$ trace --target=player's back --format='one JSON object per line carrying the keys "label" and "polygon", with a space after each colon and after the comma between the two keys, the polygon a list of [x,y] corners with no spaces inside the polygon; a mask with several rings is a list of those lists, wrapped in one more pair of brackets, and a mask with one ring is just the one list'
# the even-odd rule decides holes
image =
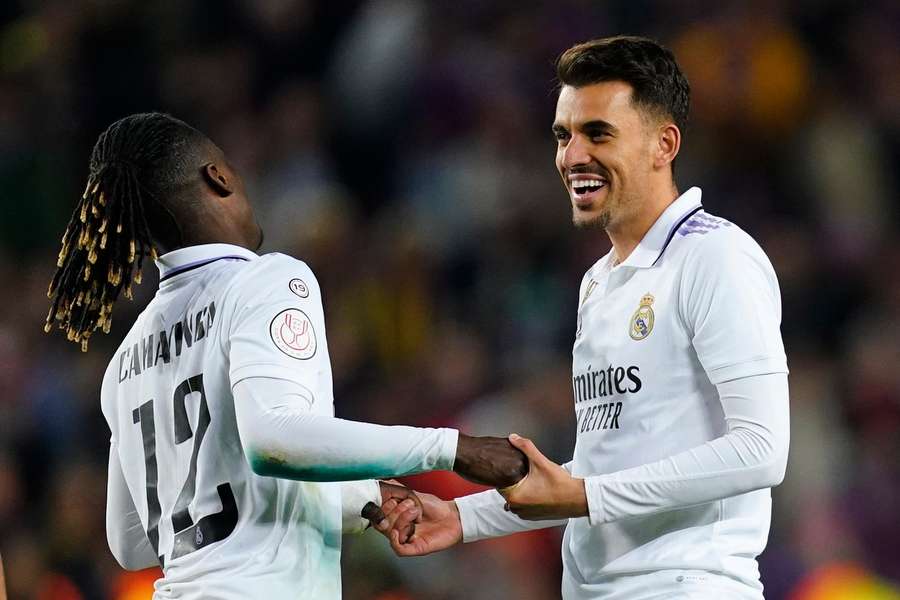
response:
{"label": "player's back", "polygon": [[[155,598],[246,598],[265,594],[269,600],[306,597],[327,598],[340,597],[340,492],[337,484],[307,483],[258,476],[252,471],[242,448],[235,413],[232,388],[230,336],[236,319],[247,308],[249,288],[265,294],[258,283],[282,272],[309,271],[304,264],[281,255],[258,256],[232,246],[210,245],[183,249],[168,269],[163,269],[159,291],[132,327],[107,369],[102,388],[103,411],[112,432],[113,451],[118,455],[129,491],[146,532],[164,570]],[[309,410],[331,415],[330,368],[323,367],[321,384],[327,390]],[[318,359],[328,362],[327,350],[322,342]],[[259,336],[269,336],[268,327],[260,327]]]}

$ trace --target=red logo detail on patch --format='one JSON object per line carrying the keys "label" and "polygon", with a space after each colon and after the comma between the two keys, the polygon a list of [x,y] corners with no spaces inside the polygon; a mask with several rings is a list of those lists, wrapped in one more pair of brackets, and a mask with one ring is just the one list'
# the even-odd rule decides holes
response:
{"label": "red logo detail on patch", "polygon": [[293,358],[304,360],[313,356],[316,350],[316,337],[312,322],[304,312],[297,309],[286,309],[277,315],[272,321],[270,327],[270,334],[275,345],[283,352]]}

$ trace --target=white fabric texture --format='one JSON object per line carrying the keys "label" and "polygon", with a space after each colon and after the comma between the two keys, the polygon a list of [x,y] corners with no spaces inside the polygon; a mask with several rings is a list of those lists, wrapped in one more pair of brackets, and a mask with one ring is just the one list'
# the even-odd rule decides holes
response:
{"label": "white fabric texture", "polygon": [[361,516],[362,509],[369,501],[380,506],[382,501],[380,487],[376,480],[364,480],[362,481],[341,482],[342,516],[342,529],[345,534],[360,533],[367,529],[369,522]]}
{"label": "white fabric texture", "polygon": [[106,520],[106,528],[108,544],[113,556],[122,567],[128,570],[138,570],[159,565],[159,560],[150,543],[127,486],[115,445],[111,444],[109,457]]}
{"label": "white fabric texture", "polygon": [[[610,474],[585,477],[585,488],[589,509],[589,518],[592,525],[694,505],[778,485],[784,477],[789,443],[788,378],[782,373],[742,378],[717,385],[728,431],[722,437],[663,460]],[[505,500],[495,489],[457,499],[465,543],[527,530],[565,525],[567,520],[545,521],[524,521],[504,509]]]}
{"label": "white fabric texture", "polygon": [[[495,489],[486,491],[454,499],[459,512],[464,543],[472,542],[519,532],[561,526],[567,523],[568,519],[556,520],[530,521],[521,519],[504,508],[506,501]],[[571,463],[564,463],[563,467],[570,471]]]}
{"label": "white fabric texture", "polygon": [[585,477],[585,487],[589,508],[590,524],[595,525],[704,503],[778,485],[782,480],[786,469],[789,441],[789,420],[787,375],[779,373],[749,377],[725,382],[717,385],[727,428],[726,434],[702,445],[657,462],[605,475]]}
{"label": "white fabric texture", "polygon": [[[453,470],[458,434],[456,430],[377,425],[352,421],[311,413],[300,408],[294,398],[303,396],[305,388],[291,381],[262,377],[243,379],[234,386],[235,408],[238,426],[244,449],[258,474],[279,474],[309,481],[348,481],[364,479],[396,477],[433,470]],[[258,457],[272,457],[271,466]]]}

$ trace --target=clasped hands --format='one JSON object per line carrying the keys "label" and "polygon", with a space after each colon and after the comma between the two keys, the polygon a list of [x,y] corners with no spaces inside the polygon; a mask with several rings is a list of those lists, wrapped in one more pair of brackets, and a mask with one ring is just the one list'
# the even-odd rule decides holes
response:
{"label": "clasped hands", "polygon": [[[587,516],[588,510],[583,479],[573,478],[564,468],[545,457],[529,439],[513,434],[506,438],[465,436],[460,434],[454,471],[468,480],[497,488],[506,501],[505,508],[520,518],[528,520],[552,520]],[[430,494],[418,493],[398,485],[382,482],[382,507],[369,503],[362,513],[377,530],[387,537],[395,553],[401,556],[417,556],[442,550],[462,541],[462,527],[455,501],[444,501]]]}

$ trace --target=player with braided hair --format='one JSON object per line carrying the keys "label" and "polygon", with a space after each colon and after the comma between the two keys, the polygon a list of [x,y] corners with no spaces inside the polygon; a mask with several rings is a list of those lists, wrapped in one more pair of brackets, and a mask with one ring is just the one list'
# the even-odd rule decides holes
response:
{"label": "player with braided hair", "polygon": [[[55,274],[47,292],[53,301],[44,329],[49,332],[55,320],[66,333],[69,340],[80,343],[83,350],[87,350],[89,338],[97,328],[109,332],[112,306],[122,291],[128,299],[132,298],[132,283],[141,284],[144,257],[157,258],[157,246],[172,248],[184,243],[178,219],[168,205],[178,203],[193,174],[189,168],[205,145],[202,134],[179,120],[156,114],[140,114],[114,123],[97,141],[90,162],[90,172],[84,194],[77,204],[63,237]],[[151,233],[150,221],[154,224],[155,240]]]}
{"label": "player with braided hair", "polygon": [[141,281],[143,261],[148,255],[160,270],[160,287],[121,343],[103,376],[101,406],[111,431],[106,535],[113,554],[124,568],[164,567],[153,598],[270,598],[340,598],[340,534],[366,527],[360,512],[367,504],[414,497],[410,490],[375,480],[439,469],[453,470],[474,481],[495,486],[513,485],[528,469],[524,455],[503,438],[472,438],[453,430],[380,426],[334,418],[332,383],[320,289],[313,273],[305,263],[281,254],[256,255],[263,238],[240,179],[219,148],[199,131],[168,115],[145,112],[114,122],[99,138],[91,156],[88,184],[62,239],[58,268],[49,288],[52,304],[45,328],[49,331],[55,321],[84,351],[94,330],[109,331],[113,302]]}

